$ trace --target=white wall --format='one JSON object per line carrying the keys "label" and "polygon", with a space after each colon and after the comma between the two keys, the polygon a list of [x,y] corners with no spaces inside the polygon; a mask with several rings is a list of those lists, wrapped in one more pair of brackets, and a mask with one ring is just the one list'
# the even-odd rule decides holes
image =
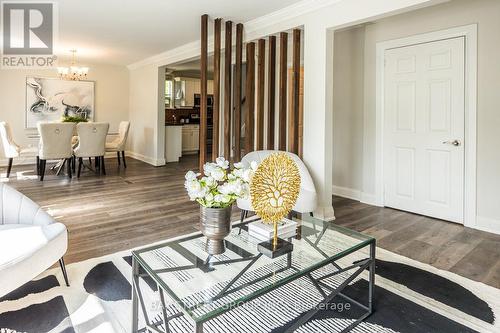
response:
{"label": "white wall", "polygon": [[[365,34],[364,45],[358,42],[362,35],[352,30],[340,32],[335,35],[336,41],[334,80],[339,83],[334,86],[334,171],[334,186],[344,186],[355,191],[343,191],[349,193],[361,191],[363,197],[368,198],[375,196],[375,133],[376,67],[375,60],[377,43],[383,41],[476,23],[478,24],[478,64],[477,143],[477,227],[486,230],[500,232],[500,151],[498,147],[500,140],[500,65],[500,46],[498,33],[500,32],[500,0],[456,0],[451,2],[387,18],[365,26]],[[360,73],[350,71],[349,65],[358,60],[358,56],[364,54],[364,88],[354,84]],[[350,105],[359,93],[364,94],[363,128],[358,127],[360,118],[357,112],[358,108]],[[353,134],[359,138],[363,137],[363,150],[360,155],[358,142],[352,140]],[[347,115],[346,110],[350,106],[353,114]],[[361,188],[359,181],[363,179]],[[355,129],[355,134],[349,131]]]}
{"label": "white wall", "polygon": [[164,157],[164,153],[161,153],[161,149],[158,145],[164,146],[164,139],[157,142],[158,133],[164,126],[165,119],[164,112],[164,69],[162,70],[156,65],[148,65],[142,67],[130,70],[130,97],[129,101],[130,105],[130,111],[129,118],[131,122],[131,128],[129,134],[129,148],[133,156],[148,163],[155,165],[161,165],[165,164]]}
{"label": "white wall", "polygon": [[356,198],[362,189],[363,135],[363,103],[364,67],[364,51],[365,33],[364,25],[356,28],[335,32],[334,39],[333,82],[333,182],[335,194]]}
{"label": "white wall", "polygon": [[375,46],[377,42],[387,40],[474,23],[478,23],[478,80],[477,129],[478,134],[477,143],[477,205],[478,225],[481,219],[498,221],[500,231],[500,151],[498,147],[500,140],[500,45],[499,41],[500,25],[500,0],[456,0],[452,2],[389,18],[366,27],[365,56],[365,117],[364,140],[365,146],[364,181],[364,192],[374,193],[375,185],[374,170],[375,162],[374,157],[375,145]]}
{"label": "white wall", "polygon": [[[129,72],[126,67],[122,66],[102,65],[89,65],[90,69],[88,80],[95,81],[95,122],[110,122],[110,132],[118,132],[119,121],[128,120],[129,114],[129,83],[128,85]],[[32,136],[36,135],[36,130],[25,130],[25,121],[26,103],[25,99],[26,91],[26,76],[56,77],[56,70],[0,70],[0,120],[8,122],[12,128],[14,140],[21,146],[38,145],[38,139]],[[0,158],[3,162],[3,148],[0,148]],[[26,162],[15,158],[15,163],[21,163]]]}

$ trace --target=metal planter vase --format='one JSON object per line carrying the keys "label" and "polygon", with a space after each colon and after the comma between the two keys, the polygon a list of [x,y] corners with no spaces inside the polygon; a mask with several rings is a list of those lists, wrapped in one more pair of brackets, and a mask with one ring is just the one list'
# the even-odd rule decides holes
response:
{"label": "metal planter vase", "polygon": [[211,255],[222,254],[225,250],[224,238],[230,233],[231,227],[231,214],[232,208],[231,206],[224,208],[207,208],[200,205],[200,224],[202,233],[206,236],[207,240],[205,247],[206,252]]}

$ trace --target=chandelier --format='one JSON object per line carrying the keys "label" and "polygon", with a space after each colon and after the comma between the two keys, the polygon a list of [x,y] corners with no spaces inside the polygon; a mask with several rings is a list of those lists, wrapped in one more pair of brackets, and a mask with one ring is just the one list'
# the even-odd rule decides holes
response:
{"label": "chandelier", "polygon": [[58,74],[60,79],[71,80],[75,81],[82,80],[86,79],[89,69],[88,67],[80,67],[76,65],[76,54],[77,50],[69,50],[72,54],[72,59],[70,67],[59,67],[57,68]]}

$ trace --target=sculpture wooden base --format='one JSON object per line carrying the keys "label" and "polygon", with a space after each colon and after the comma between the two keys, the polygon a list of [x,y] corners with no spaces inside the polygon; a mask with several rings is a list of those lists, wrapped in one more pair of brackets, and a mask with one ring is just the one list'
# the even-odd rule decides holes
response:
{"label": "sculpture wooden base", "polygon": [[258,251],[266,256],[270,258],[275,258],[293,251],[293,245],[291,242],[278,238],[276,246],[273,245],[273,241],[272,239],[268,241],[259,243],[258,246]]}

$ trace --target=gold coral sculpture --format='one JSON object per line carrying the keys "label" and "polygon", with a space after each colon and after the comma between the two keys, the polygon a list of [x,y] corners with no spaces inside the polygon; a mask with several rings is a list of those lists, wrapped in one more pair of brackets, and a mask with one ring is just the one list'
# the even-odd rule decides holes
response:
{"label": "gold coral sculpture", "polygon": [[299,170],[296,164],[291,157],[283,153],[276,153],[269,156],[262,161],[255,172],[251,180],[250,187],[251,203],[257,215],[266,223],[274,223],[274,237],[273,244],[277,245],[277,225],[292,209],[295,204],[299,194],[301,180]]}

